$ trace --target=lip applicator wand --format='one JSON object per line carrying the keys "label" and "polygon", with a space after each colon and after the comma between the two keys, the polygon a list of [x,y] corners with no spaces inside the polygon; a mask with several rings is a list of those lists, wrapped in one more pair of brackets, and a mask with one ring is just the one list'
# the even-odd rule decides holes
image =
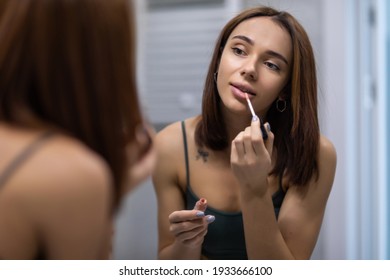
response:
{"label": "lip applicator wand", "polygon": [[247,93],[245,93],[245,97],[247,101],[250,111],[252,115],[252,119],[254,120],[258,118],[257,117],[255,113],[252,105],[250,101],[249,97]]}
{"label": "lip applicator wand", "polygon": [[[248,94],[245,91],[245,97],[247,101],[250,111],[252,115],[252,120],[257,120],[258,117],[257,116],[254,111],[253,107],[249,98]],[[260,116],[260,127],[263,137],[264,141],[265,140],[268,138],[268,134],[264,126],[264,124],[262,119]]]}

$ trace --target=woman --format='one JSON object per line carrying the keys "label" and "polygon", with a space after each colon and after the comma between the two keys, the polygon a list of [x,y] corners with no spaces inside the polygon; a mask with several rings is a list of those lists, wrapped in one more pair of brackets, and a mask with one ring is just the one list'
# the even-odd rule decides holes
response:
{"label": "woman", "polygon": [[[315,64],[312,48],[306,33],[297,20],[288,13],[278,11],[268,7],[258,7],[244,11],[228,22],[218,38],[206,78],[201,115],[168,126],[156,136],[157,164],[153,178],[158,201],[159,245],[159,259],[309,259],[317,241],[328,197],[332,188],[336,164],[336,152],[331,142],[320,134],[317,115],[317,88]],[[253,105],[255,116],[251,116],[248,102]]]}
{"label": "woman", "polygon": [[0,172],[0,259],[100,259],[109,257],[113,215],[119,204],[122,196],[150,174],[154,156],[149,135],[145,130],[137,96],[135,72],[135,58],[134,25],[129,1],[124,0],[55,0],[10,0],[0,2],[0,123]]}

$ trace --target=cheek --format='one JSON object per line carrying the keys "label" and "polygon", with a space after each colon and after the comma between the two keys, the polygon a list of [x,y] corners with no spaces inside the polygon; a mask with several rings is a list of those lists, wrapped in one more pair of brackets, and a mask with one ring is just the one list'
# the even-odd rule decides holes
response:
{"label": "cheek", "polygon": [[263,93],[261,97],[256,99],[256,105],[257,109],[264,110],[268,110],[269,108],[272,104],[277,98],[278,95],[271,94],[267,93],[264,94]]}
{"label": "cheek", "polygon": [[223,52],[221,57],[219,65],[218,72],[223,74],[230,74],[237,70],[240,66],[239,64],[240,60],[235,57],[225,52]]}
{"label": "cheek", "polygon": [[220,95],[224,95],[224,92],[229,91],[230,85],[229,87],[229,82],[231,82],[233,76],[236,77],[235,80],[237,80],[237,75],[237,71],[239,71],[240,66],[237,61],[228,56],[222,56],[219,65],[218,70],[218,74],[217,85]]}
{"label": "cheek", "polygon": [[272,99],[274,99],[278,97],[280,93],[283,88],[279,83],[271,83],[271,81],[266,81],[261,88],[263,92],[263,94],[267,96]]}
{"label": "cheek", "polygon": [[223,60],[221,59],[218,69],[217,87],[220,94],[221,94],[229,80],[229,73],[230,73],[228,65],[226,62],[226,60]]}
{"label": "cheek", "polygon": [[282,78],[272,74],[267,73],[267,74],[264,73],[263,75],[259,77],[258,89],[260,93],[261,97],[262,98],[258,98],[259,103],[262,105],[263,109],[268,108],[278,97],[282,91],[286,84],[285,79],[282,79]]}
{"label": "cheek", "polygon": [[287,81],[286,77],[270,71],[267,69],[262,69],[264,70],[259,73],[259,78],[258,82],[260,87],[260,91],[264,91],[270,95],[277,97],[286,85]]}

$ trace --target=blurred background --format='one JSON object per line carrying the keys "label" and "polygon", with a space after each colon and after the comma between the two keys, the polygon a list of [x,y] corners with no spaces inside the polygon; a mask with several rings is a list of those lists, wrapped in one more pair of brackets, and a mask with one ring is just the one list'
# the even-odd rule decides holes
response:
{"label": "blurred background", "polygon": [[[390,195],[389,188],[390,164],[389,138],[390,74],[390,1],[384,0],[269,0],[265,1],[245,0],[136,0],[138,31],[138,73],[141,98],[147,117],[158,131],[169,123],[199,114],[204,80],[214,45],[220,30],[226,22],[244,8],[262,4],[290,12],[300,21],[310,36],[316,56],[319,84],[319,111],[321,130],[335,145],[338,155],[338,163],[333,189],[329,199],[324,221],[312,259],[390,259]],[[151,181],[148,180],[127,198],[117,217],[113,258],[118,259],[157,259],[157,216],[156,199]]]}

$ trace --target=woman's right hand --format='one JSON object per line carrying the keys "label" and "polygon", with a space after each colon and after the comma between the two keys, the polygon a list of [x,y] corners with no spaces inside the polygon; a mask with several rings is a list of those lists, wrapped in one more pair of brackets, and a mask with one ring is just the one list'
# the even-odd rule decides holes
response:
{"label": "woman's right hand", "polygon": [[232,142],[231,155],[231,167],[234,174],[241,186],[242,193],[245,193],[247,197],[262,196],[268,192],[268,176],[272,167],[272,156],[274,139],[274,135],[272,132],[268,122],[264,125],[267,131],[267,141],[263,137],[263,133],[261,127],[261,123],[259,118],[252,120],[251,125],[245,128],[245,130],[240,132]]}
{"label": "woman's right hand", "polygon": [[215,217],[211,215],[205,215],[204,212],[207,207],[207,203],[206,199],[201,198],[195,205],[194,210],[184,210],[176,211],[172,212],[169,216],[170,227],[170,231],[175,237],[175,241],[187,247],[199,247],[203,243],[204,237],[207,233],[208,225],[214,221]]}
{"label": "woman's right hand", "polygon": [[144,124],[136,128],[136,137],[135,142],[129,144],[127,148],[127,154],[129,162],[128,175],[128,181],[126,187],[123,191],[123,194],[126,194],[131,191],[139,185],[148,178],[152,173],[154,169],[156,161],[156,156],[157,156],[153,141],[155,134],[154,129],[150,125]]}

